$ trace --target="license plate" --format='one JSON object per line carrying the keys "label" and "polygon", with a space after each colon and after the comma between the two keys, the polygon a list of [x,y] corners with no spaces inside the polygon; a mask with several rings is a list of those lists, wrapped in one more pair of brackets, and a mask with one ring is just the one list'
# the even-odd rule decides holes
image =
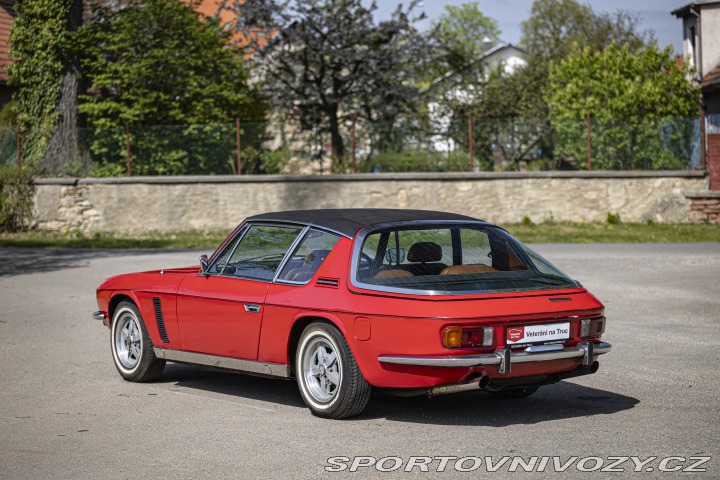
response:
{"label": "license plate", "polygon": [[544,343],[561,343],[557,341],[570,339],[570,323],[568,322],[537,325],[530,325],[515,327],[508,327],[506,331],[506,346],[517,346]]}

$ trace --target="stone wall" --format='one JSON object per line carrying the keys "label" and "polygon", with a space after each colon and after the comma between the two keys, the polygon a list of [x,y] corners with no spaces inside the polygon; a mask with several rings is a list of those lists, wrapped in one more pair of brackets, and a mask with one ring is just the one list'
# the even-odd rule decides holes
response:
{"label": "stone wall", "polygon": [[682,171],[678,172],[556,172],[452,174],[370,174],[319,176],[271,176],[147,177],[80,179],[41,179],[36,182],[34,219],[38,228],[52,230],[76,229],[86,233],[101,231],[136,233],[152,231],[209,230],[231,229],[247,216],[268,211],[319,208],[370,207],[383,208],[413,208],[456,212],[502,224],[520,222],[526,217],[537,223],[544,220],[569,221],[605,221],[608,213],[619,214],[622,221],[668,223],[691,221],[691,201],[684,193],[708,189],[705,172]]}

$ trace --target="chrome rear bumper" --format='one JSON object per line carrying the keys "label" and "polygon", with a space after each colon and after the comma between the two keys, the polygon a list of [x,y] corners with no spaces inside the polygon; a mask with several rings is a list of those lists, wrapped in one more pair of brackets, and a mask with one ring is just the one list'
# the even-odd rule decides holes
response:
{"label": "chrome rear bumper", "polygon": [[464,367],[487,366],[498,366],[498,373],[505,374],[510,373],[512,364],[519,363],[539,362],[582,357],[582,364],[587,366],[592,364],[594,356],[608,353],[612,348],[611,344],[603,342],[596,343],[590,342],[580,342],[576,347],[565,347],[558,345],[531,346],[523,350],[513,351],[508,348],[495,350],[495,352],[487,354],[439,357],[421,356],[379,356],[378,360],[383,363],[406,365],[441,367]]}
{"label": "chrome rear bumper", "polygon": [[91,318],[95,320],[102,321],[104,321],[107,317],[105,313],[100,311],[96,311],[91,314]]}

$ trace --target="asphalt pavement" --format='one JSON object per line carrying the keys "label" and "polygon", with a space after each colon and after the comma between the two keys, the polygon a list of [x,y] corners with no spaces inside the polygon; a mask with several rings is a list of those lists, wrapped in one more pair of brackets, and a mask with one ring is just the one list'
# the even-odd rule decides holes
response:
{"label": "asphalt pavement", "polygon": [[[96,309],[95,288],[106,277],[125,272],[195,264],[202,251],[18,249],[0,249],[0,479],[263,478],[537,478],[541,462],[545,462],[543,478],[601,478],[631,476],[641,478],[720,478],[720,243],[708,244],[578,245],[534,245],[535,249],[588,288],[606,305],[607,327],[604,339],[615,346],[612,352],[601,357],[598,373],[544,387],[529,399],[505,401],[477,392],[427,398],[399,398],[374,393],[364,414],[351,420],[331,421],[313,417],[304,406],[293,381],[274,380],[169,363],[161,380],[146,385],[123,382],[112,363],[108,330],[88,315]],[[701,457],[712,457],[696,468],[706,473],[682,473]],[[530,474],[514,456],[536,464]],[[575,458],[564,472],[556,468]],[[495,472],[490,471],[507,456],[506,462]]]}

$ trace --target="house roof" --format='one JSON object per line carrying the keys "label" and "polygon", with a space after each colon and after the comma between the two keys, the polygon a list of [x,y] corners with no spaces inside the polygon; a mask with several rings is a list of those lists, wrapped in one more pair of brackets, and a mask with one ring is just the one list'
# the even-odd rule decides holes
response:
{"label": "house roof", "polygon": [[287,211],[265,213],[249,217],[246,221],[264,221],[288,223],[315,226],[339,233],[351,238],[360,230],[366,226],[387,223],[401,222],[438,221],[456,221],[463,222],[470,221],[479,222],[480,220],[467,216],[452,213],[422,210],[350,208],[351,209],[326,209]]}
{"label": "house roof", "polygon": [[14,8],[15,1],[4,0],[0,0],[0,84],[6,84],[8,80],[7,68],[13,63],[9,55],[10,45],[9,43],[10,29],[16,15]]}
{"label": "house roof", "polygon": [[705,5],[720,4],[720,0],[697,0],[677,9],[671,12],[671,14],[679,18],[687,16],[690,12],[691,9],[701,9]]}
{"label": "house roof", "polygon": [[[235,2],[227,0],[203,0],[195,7],[198,12],[208,17],[215,17],[220,19],[221,24],[228,28],[232,28],[234,32],[231,40],[231,44],[243,47],[253,44],[258,47],[263,47],[272,37],[276,35],[276,31],[267,31],[262,29],[256,28],[243,32],[237,30],[238,14],[234,8]],[[245,55],[246,59],[253,55],[249,53]],[[239,3],[243,4],[245,0],[240,0]]]}
{"label": "house roof", "polygon": [[421,93],[426,93],[433,90],[437,87],[453,77],[466,71],[479,64],[483,63],[494,56],[505,50],[513,49],[523,55],[527,55],[527,51],[508,42],[509,43],[501,43],[494,46],[484,52],[479,56],[457,69],[449,71],[441,76],[434,79],[428,87],[421,91]]}
{"label": "house roof", "polygon": [[720,88],[720,63],[715,68],[708,73],[701,81],[701,88],[706,91],[709,90],[714,90]]}

